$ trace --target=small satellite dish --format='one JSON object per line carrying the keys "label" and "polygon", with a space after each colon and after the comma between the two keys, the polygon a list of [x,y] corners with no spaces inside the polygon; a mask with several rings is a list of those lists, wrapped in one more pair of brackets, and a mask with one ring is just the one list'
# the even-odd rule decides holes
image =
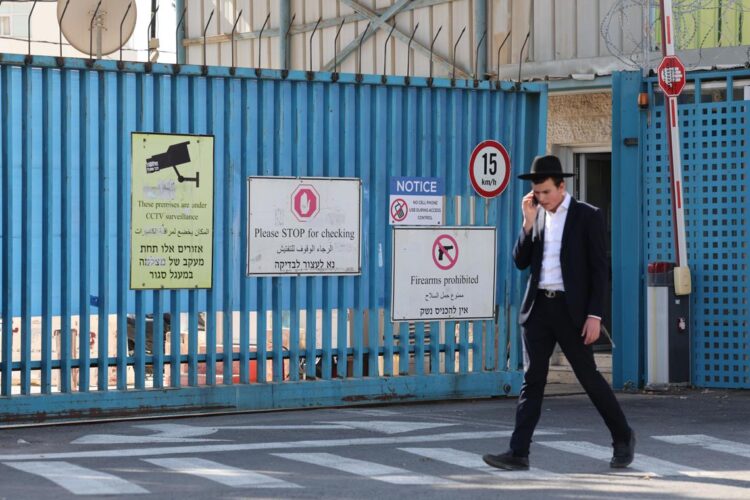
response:
{"label": "small satellite dish", "polygon": [[[97,12],[97,6],[101,0],[57,0],[57,17],[59,21],[61,17],[60,28],[71,45],[83,53],[99,57],[116,51],[130,38],[135,28],[137,14],[135,0],[102,0]],[[120,39],[120,28],[122,24],[122,43]],[[93,34],[89,33],[92,25]],[[96,16],[92,22],[95,12]]]}

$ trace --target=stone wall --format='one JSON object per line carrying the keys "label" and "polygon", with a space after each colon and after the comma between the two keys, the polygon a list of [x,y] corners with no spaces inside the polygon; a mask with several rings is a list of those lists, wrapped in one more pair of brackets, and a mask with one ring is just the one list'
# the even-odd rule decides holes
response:
{"label": "stone wall", "polygon": [[548,106],[547,151],[551,151],[552,145],[563,146],[607,146],[611,145],[612,117],[611,93],[606,92],[598,93],[562,94],[549,94]]}

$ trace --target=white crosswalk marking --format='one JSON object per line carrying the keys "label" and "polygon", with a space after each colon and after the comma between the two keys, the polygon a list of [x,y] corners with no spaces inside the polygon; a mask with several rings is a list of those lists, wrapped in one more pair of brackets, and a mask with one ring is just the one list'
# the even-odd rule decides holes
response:
{"label": "white crosswalk marking", "polygon": [[62,461],[27,461],[23,462],[2,462],[6,465],[21,471],[40,476],[57,484],[76,495],[109,495],[140,494],[149,493],[149,491],[135,484],[113,475]]}
{"label": "white crosswalk marking", "polygon": [[[647,456],[636,452],[635,460],[630,468],[634,470],[638,470],[660,476],[690,475],[701,471],[694,468]],[[562,451],[576,454],[600,460],[609,461],[612,455],[612,450],[611,448],[584,441],[553,441],[549,442],[538,442],[538,444],[556,449]]]}
{"label": "white crosswalk marking", "polygon": [[142,460],[179,473],[198,476],[228,486],[236,488],[299,488],[299,485],[253,471],[238,468],[199,458],[186,457],[184,458],[144,459]]}
{"label": "white crosswalk marking", "polygon": [[691,445],[700,447],[714,451],[750,458],[750,445],[734,442],[700,434],[695,434],[691,435],[651,436],[655,439],[672,444],[683,445]]}
{"label": "white crosswalk marking", "polygon": [[283,458],[334,469],[353,474],[388,483],[402,485],[418,485],[457,484],[448,479],[416,473],[400,468],[384,465],[378,463],[349,458],[327,453],[279,453],[274,455]]}
{"label": "white crosswalk marking", "polygon": [[501,470],[488,466],[482,459],[481,455],[451,448],[398,448],[403,451],[449,464],[475,470],[481,472],[499,476],[506,479],[515,480],[540,480],[561,479],[563,475],[553,473],[532,467],[527,471],[507,471]]}

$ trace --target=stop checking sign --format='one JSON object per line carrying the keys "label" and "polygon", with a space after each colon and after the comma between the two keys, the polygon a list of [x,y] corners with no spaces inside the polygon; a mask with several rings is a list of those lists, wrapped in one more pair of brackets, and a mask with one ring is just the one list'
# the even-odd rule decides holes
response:
{"label": "stop checking sign", "polygon": [[299,221],[304,222],[309,220],[319,213],[319,194],[312,185],[302,184],[293,191],[291,198],[292,213]]}
{"label": "stop checking sign", "polygon": [[665,56],[658,67],[657,73],[658,75],[658,83],[664,94],[669,97],[678,97],[685,85],[686,77],[685,67],[676,55]]}

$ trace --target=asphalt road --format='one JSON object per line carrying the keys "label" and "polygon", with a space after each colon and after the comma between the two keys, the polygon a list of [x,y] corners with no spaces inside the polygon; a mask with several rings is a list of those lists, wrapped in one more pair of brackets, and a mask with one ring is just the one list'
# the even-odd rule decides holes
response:
{"label": "asphalt road", "polygon": [[520,498],[750,498],[750,391],[688,391],[668,394],[621,394],[620,399],[638,437],[636,459],[631,468],[616,472],[607,466],[611,451],[607,430],[584,395],[547,397],[531,456],[531,472],[500,472],[483,465],[481,454],[505,450],[512,427],[515,399],[503,399],[358,408],[288,411],[6,429],[0,430],[0,499],[46,499],[150,497],[163,499],[266,498],[423,498],[438,499],[507,497]]}

